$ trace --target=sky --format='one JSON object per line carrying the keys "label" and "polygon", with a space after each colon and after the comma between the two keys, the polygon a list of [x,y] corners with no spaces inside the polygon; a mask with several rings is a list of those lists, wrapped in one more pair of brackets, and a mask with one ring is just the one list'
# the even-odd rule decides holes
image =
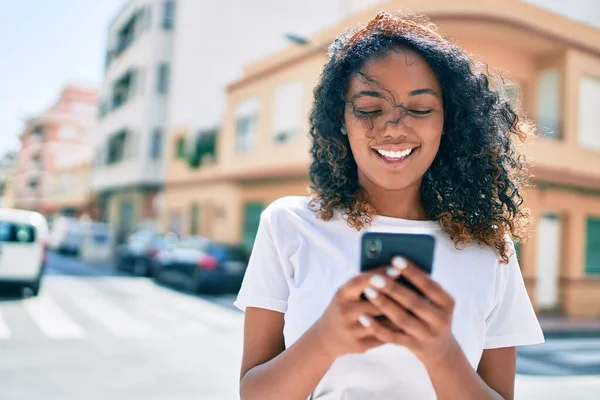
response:
{"label": "sky", "polygon": [[52,105],[65,85],[72,83],[96,87],[100,85],[103,73],[108,23],[124,4],[126,0],[0,0],[0,55],[0,156],[9,151],[18,149],[17,138],[23,126],[23,119],[43,112]]}

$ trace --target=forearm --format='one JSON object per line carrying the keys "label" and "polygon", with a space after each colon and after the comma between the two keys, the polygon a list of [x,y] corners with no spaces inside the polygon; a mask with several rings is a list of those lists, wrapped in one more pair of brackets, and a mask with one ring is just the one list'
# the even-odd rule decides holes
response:
{"label": "forearm", "polygon": [[438,400],[506,400],[494,390],[489,387],[471,366],[461,349],[458,346],[451,354],[434,364],[426,366],[437,396]]}
{"label": "forearm", "polygon": [[325,374],[335,359],[328,355],[322,346],[315,326],[313,326],[289,348],[271,360],[255,367],[248,371],[241,380],[240,393],[242,400],[252,400],[256,399],[265,400],[275,399],[306,400]]}

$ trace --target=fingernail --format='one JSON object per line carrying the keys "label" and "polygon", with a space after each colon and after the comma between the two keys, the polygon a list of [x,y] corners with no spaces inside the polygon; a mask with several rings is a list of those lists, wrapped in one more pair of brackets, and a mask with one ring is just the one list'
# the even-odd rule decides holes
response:
{"label": "fingernail", "polygon": [[374,286],[378,288],[383,288],[386,286],[386,282],[385,278],[380,275],[373,275],[370,280],[370,283]]}
{"label": "fingernail", "polygon": [[358,319],[361,324],[365,327],[369,327],[371,324],[371,322],[367,316],[363,315],[361,315]]}
{"label": "fingernail", "polygon": [[401,272],[398,268],[391,266],[386,269],[386,273],[389,277],[393,278],[397,278],[401,273]]}
{"label": "fingernail", "polygon": [[406,258],[399,256],[395,256],[392,260],[392,265],[398,269],[400,270],[404,270],[408,265]]}
{"label": "fingernail", "polygon": [[364,293],[367,298],[373,299],[377,297],[378,296],[378,292],[374,289],[370,287],[368,287],[364,289]]}

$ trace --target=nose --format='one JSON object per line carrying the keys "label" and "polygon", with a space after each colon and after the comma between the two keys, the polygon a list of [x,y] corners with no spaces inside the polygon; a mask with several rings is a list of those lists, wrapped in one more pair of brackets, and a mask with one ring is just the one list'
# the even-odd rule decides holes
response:
{"label": "nose", "polygon": [[411,130],[410,126],[406,123],[406,119],[403,117],[395,120],[386,122],[383,131],[383,136],[391,138],[404,138],[409,136]]}
{"label": "nose", "polygon": [[398,137],[407,136],[406,130],[410,128],[406,125],[406,118],[409,114],[408,109],[404,106],[400,104],[400,105],[395,106],[393,111],[395,111],[394,115],[391,115],[389,120],[385,121],[384,128],[384,132],[385,136],[392,137]]}

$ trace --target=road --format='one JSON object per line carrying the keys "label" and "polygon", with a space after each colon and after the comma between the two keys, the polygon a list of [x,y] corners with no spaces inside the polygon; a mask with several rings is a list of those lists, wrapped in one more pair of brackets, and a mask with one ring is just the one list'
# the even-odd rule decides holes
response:
{"label": "road", "polygon": [[[23,299],[0,298],[0,400],[106,400],[142,399],[146,400],[237,399],[237,381],[241,354],[242,314],[232,308],[233,296],[215,297],[200,297],[182,293],[157,285],[145,278],[134,278],[114,273],[110,265],[86,265],[74,259],[51,255],[42,292],[39,297]],[[586,338],[551,338],[543,345],[520,350],[518,362],[517,399],[597,399],[600,392],[600,337]]]}

